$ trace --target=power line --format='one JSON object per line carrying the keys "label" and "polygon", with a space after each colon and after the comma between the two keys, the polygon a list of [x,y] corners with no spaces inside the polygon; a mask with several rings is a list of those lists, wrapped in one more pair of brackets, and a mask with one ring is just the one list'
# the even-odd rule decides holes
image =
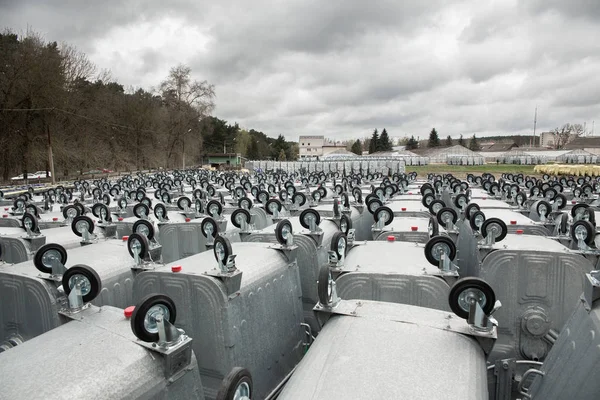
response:
{"label": "power line", "polygon": [[6,108],[4,109],[0,109],[0,111],[18,112],[21,111],[40,111],[51,110],[55,110],[55,108],[32,108],[26,109],[20,108],[16,109]]}
{"label": "power line", "polygon": [[164,132],[160,132],[146,129],[138,129],[130,126],[122,125],[105,121],[100,120],[82,115],[78,114],[65,110],[59,109],[55,109],[55,111],[64,112],[62,113],[68,114],[84,119],[91,121],[96,122],[114,127],[138,131],[159,134],[164,134]]}
{"label": "power line", "polygon": [[7,108],[3,109],[0,109],[0,112],[14,112],[37,111],[57,111],[90,121],[99,123],[113,127],[115,127],[142,132],[152,133],[159,134],[164,134],[164,132],[157,131],[145,129],[139,129],[129,126],[118,124],[89,117],[66,110],[61,109],[53,107],[49,108],[30,108],[26,109],[22,108],[16,109]]}

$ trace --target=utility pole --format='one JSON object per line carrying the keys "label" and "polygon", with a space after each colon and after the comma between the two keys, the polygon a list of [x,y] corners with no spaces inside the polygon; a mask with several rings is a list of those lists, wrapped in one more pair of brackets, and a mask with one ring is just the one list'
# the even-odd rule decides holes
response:
{"label": "utility pole", "polygon": [[54,184],[56,183],[55,179],[55,172],[53,159],[53,155],[51,139],[51,133],[50,128],[48,122],[46,125],[48,144],[48,158],[50,169],[51,179],[51,183]]}
{"label": "utility pole", "polygon": [[[533,135],[534,147],[535,145],[536,132],[537,116],[537,105],[535,109],[534,120],[534,124]],[[540,142],[540,147],[541,145],[541,140]]]}

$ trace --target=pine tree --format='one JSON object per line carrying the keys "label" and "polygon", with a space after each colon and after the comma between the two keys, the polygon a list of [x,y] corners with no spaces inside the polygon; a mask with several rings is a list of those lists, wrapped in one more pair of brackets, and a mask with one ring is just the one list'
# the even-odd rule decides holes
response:
{"label": "pine tree", "polygon": [[463,140],[463,135],[461,134],[458,141],[458,145],[463,146],[464,148],[465,144],[464,139]]}
{"label": "pine tree", "polygon": [[450,147],[454,144],[453,143],[452,139],[450,135],[448,135],[445,142],[445,146]]}
{"label": "pine tree", "polygon": [[360,141],[361,140],[356,140],[353,144],[351,148],[351,152],[358,155],[362,155],[362,145]]}
{"label": "pine tree", "polygon": [[409,140],[407,141],[406,145],[406,149],[408,150],[417,149],[419,145],[418,141],[413,137],[415,136],[411,136]]}
{"label": "pine tree", "polygon": [[387,132],[385,128],[384,128],[379,139],[379,141],[378,145],[379,151],[391,151],[393,150],[392,145]]}
{"label": "pine tree", "polygon": [[375,129],[371,138],[369,145],[369,155],[378,151],[379,142],[379,138],[378,131],[379,130]]}
{"label": "pine tree", "polygon": [[473,151],[479,151],[480,149],[480,147],[477,141],[475,134],[474,134],[470,141],[469,145],[469,149]]}
{"label": "pine tree", "polygon": [[439,137],[437,132],[434,127],[430,133],[428,143],[428,147],[438,147],[440,146],[440,142]]}

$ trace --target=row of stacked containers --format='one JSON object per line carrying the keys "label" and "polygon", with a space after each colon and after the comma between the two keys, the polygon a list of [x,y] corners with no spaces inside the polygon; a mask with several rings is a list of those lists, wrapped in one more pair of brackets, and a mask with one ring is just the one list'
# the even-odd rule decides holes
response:
{"label": "row of stacked containers", "polygon": [[549,151],[527,152],[514,149],[495,158],[497,163],[507,164],[532,165],[545,164],[549,162],[554,162],[568,164],[595,164],[599,162],[598,156],[581,149],[575,150],[569,152],[565,151],[557,155],[561,151]]}
{"label": "row of stacked containers", "polygon": [[473,156],[453,155],[448,155],[447,160],[447,164],[452,165],[464,165],[468,166],[475,165],[484,165],[485,161],[484,157],[480,156]]}
{"label": "row of stacked containers", "polygon": [[333,161],[296,161],[292,162],[278,161],[246,161],[246,169],[256,171],[263,171],[282,170],[289,173],[302,171],[309,172],[330,172],[363,173],[372,172],[370,173],[380,172],[384,174],[393,173],[405,173],[405,160],[389,158],[370,158],[367,160],[363,159],[357,160]]}

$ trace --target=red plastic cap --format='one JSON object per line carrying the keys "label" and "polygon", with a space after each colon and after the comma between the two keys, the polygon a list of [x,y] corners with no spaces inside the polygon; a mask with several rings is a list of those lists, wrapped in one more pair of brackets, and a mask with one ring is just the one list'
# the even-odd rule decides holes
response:
{"label": "red plastic cap", "polygon": [[189,222],[192,220],[189,218],[185,218],[185,222]]}
{"label": "red plastic cap", "polygon": [[577,204],[577,201],[576,200],[572,200],[571,203],[573,204]]}
{"label": "red plastic cap", "polygon": [[182,268],[182,266],[180,265],[175,265],[177,266],[172,266],[171,268],[172,272],[176,273],[181,272]]}
{"label": "red plastic cap", "polygon": [[123,236],[122,239],[122,241],[128,241],[129,237],[130,236]]}
{"label": "red plastic cap", "polygon": [[125,318],[129,318],[131,317],[134,310],[135,310],[135,306],[130,306],[124,309],[124,314]]}
{"label": "red plastic cap", "polygon": [[55,217],[51,220],[56,221],[58,221],[58,219],[59,218]]}
{"label": "red plastic cap", "polygon": [[5,207],[4,210],[7,211],[10,209],[7,207]]}
{"label": "red plastic cap", "polygon": [[486,197],[482,197],[482,200],[486,200],[488,198]]}
{"label": "red plastic cap", "polygon": [[409,196],[410,195],[414,194],[412,192],[408,192]]}
{"label": "red plastic cap", "polygon": [[510,223],[512,225],[516,225],[517,223],[517,221],[515,220],[511,220]]}
{"label": "red plastic cap", "polygon": [[416,226],[412,226],[411,229],[411,231],[418,231],[418,227]]}
{"label": "red plastic cap", "polygon": [[123,217],[119,217],[118,220],[119,222],[123,221]]}
{"label": "red plastic cap", "polygon": [[518,229],[517,231],[516,229],[516,234],[523,234],[523,230],[522,229]]}
{"label": "red plastic cap", "polygon": [[401,211],[406,211],[406,207],[402,207],[404,208],[401,208]]}
{"label": "red plastic cap", "polygon": [[392,242],[396,241],[395,240],[395,236],[391,235],[387,236],[387,241]]}
{"label": "red plastic cap", "polygon": [[9,215],[5,214],[1,216],[4,218],[7,218],[8,216]]}

